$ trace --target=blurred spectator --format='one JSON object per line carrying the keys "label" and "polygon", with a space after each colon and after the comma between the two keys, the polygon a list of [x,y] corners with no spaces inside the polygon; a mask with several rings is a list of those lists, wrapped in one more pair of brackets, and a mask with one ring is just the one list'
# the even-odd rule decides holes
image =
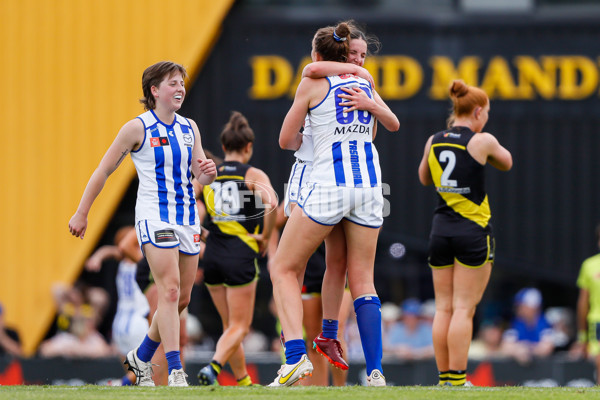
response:
{"label": "blurred spectator", "polygon": [[269,350],[269,340],[265,334],[257,330],[250,326],[249,330],[245,337],[243,341],[243,346],[246,354],[267,351]]}
{"label": "blurred spectator", "polygon": [[398,321],[401,315],[401,312],[399,306],[392,302],[385,302],[381,307],[382,327],[383,349],[385,351],[389,350],[389,346],[388,339],[390,330]]}
{"label": "blurred spectator", "polygon": [[4,322],[4,310],[2,304],[0,304],[0,356],[6,354],[14,356],[22,356],[22,349],[18,333],[14,330],[7,327]]}
{"label": "blurred spectator", "polygon": [[421,306],[421,314],[422,320],[431,324],[433,324],[433,320],[435,315],[435,299],[429,299],[425,301],[424,301]]}
{"label": "blurred spectator", "polygon": [[547,309],[544,314],[547,321],[551,324],[554,344],[554,352],[568,351],[574,341],[574,334],[573,330],[574,318],[573,312],[571,309],[564,307],[553,307]]}
{"label": "blurred spectator", "polygon": [[215,347],[215,342],[210,336],[206,334],[199,319],[193,313],[189,313],[186,322],[186,328],[188,340],[186,346],[186,359],[188,353],[191,353],[205,351],[214,351]]}
{"label": "blurred spectator", "polygon": [[81,308],[91,308],[93,311],[94,320],[96,327],[99,326],[103,316],[107,309],[110,302],[109,295],[105,289],[98,287],[90,287],[79,281],[72,286],[62,283],[55,283],[52,288],[52,294],[57,310],[56,328],[58,332],[69,331],[73,316],[79,312]]}
{"label": "blurred spectator", "polygon": [[529,363],[533,357],[548,357],[554,350],[553,329],[542,313],[542,297],[540,291],[534,288],[524,288],[517,293],[515,297],[515,315],[510,327],[503,335],[502,347],[502,351],[511,356],[519,362],[525,364]]}
{"label": "blurred spectator", "polygon": [[113,355],[112,349],[105,341],[102,335],[97,331],[96,324],[97,319],[95,310],[90,306],[85,304],[75,309],[70,317],[69,330],[60,332],[51,338],[43,342],[40,347],[39,352],[42,357],[85,357],[94,358],[105,357]]}
{"label": "blurred spectator", "polygon": [[356,313],[351,312],[349,316],[344,334],[344,338],[346,342],[347,346],[347,361],[360,361],[364,362],[365,360],[357,322],[356,319]]}
{"label": "blurred spectator", "polygon": [[502,358],[507,356],[502,349],[502,340],[504,332],[501,321],[487,320],[480,325],[476,339],[473,340],[469,349],[469,359],[480,360],[486,360]]}
{"label": "blurred spectator", "polygon": [[415,360],[433,357],[434,353],[432,337],[432,328],[431,324],[421,318],[421,304],[419,300],[411,298],[404,301],[401,308],[402,312],[400,321],[394,324],[389,330],[387,340],[388,350],[398,357],[407,360]]}

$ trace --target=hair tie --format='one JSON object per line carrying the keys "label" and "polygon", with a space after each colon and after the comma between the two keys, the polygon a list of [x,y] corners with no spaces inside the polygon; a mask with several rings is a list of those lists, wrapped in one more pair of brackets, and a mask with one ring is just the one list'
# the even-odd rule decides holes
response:
{"label": "hair tie", "polygon": [[339,37],[336,33],[335,28],[333,31],[333,35],[334,39],[338,42],[342,42],[347,40],[347,38],[345,37]]}

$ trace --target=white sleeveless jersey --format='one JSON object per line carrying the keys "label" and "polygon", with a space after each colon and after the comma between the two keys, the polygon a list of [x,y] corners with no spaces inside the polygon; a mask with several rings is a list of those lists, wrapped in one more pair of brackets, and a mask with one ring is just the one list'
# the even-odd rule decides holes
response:
{"label": "white sleeveless jersey", "polygon": [[344,108],[338,104],[344,100],[337,96],[345,93],[340,87],[359,87],[363,90],[372,98],[371,84],[366,80],[353,75],[342,75],[325,78],[330,82],[330,89],[322,102],[309,110],[310,125],[314,148],[313,170],[309,181],[327,185],[332,185],[348,187],[381,187],[381,173],[377,151],[372,142],[374,122],[374,116],[366,111],[357,110],[347,113],[343,113]]}
{"label": "white sleeveless jersey", "polygon": [[302,133],[303,137],[301,147],[293,154],[296,158],[305,162],[312,162],[314,157],[313,156],[313,149],[312,134],[310,126],[310,120],[308,114],[305,119],[304,128]]}
{"label": "white sleeveless jersey", "polygon": [[119,332],[126,332],[131,318],[135,314],[145,318],[150,311],[149,305],[147,300],[136,281],[136,273],[137,265],[127,260],[122,260],[119,264],[116,280],[117,291],[118,295],[117,309],[113,323],[113,329]]}
{"label": "white sleeveless jersey", "polygon": [[145,135],[141,147],[137,150],[131,152],[131,157],[136,168],[139,179],[136,207],[136,220],[153,220],[179,225],[193,225],[198,222],[193,186],[191,182],[192,177],[191,170],[192,154],[195,138],[191,124],[187,119],[177,114],[172,124],[167,125],[160,121],[151,109],[137,117],[144,123]]}

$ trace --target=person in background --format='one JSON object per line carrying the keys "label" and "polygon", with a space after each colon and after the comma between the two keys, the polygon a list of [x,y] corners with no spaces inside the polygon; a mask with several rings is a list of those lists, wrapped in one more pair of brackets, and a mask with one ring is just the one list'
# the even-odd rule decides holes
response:
{"label": "person in background", "polygon": [[522,364],[528,364],[535,357],[541,358],[550,356],[554,350],[553,328],[546,319],[542,311],[542,296],[540,290],[530,287],[521,289],[515,296],[514,303],[515,311],[515,315],[508,329],[504,332],[502,344],[502,351]]}
{"label": "person in background", "polygon": [[198,267],[198,255],[200,251],[200,222],[197,215],[192,179],[196,179],[202,184],[210,184],[217,177],[214,161],[207,159],[202,148],[201,137],[196,123],[177,114],[183,103],[186,92],[185,86],[186,70],[182,65],[163,60],[146,68],[142,76],[143,103],[145,112],[124,124],[88,182],[76,211],[69,222],[69,230],[73,236],[83,238],[87,229],[88,215],[93,204],[109,177],[129,153],[138,173],[139,183],[136,205],[135,225],[139,243],[149,264],[158,292],[158,306],[148,332],[141,344],[127,355],[126,362],[137,375],[136,385],[153,386],[151,359],[160,343],[164,346],[169,371],[168,386],[188,386],[180,355],[180,315],[187,307]]}
{"label": "person in background", "polygon": [[239,386],[251,386],[252,382],[247,370],[242,342],[249,332],[253,317],[259,268],[257,258],[259,254],[265,254],[276,216],[277,198],[269,178],[263,171],[248,164],[253,154],[255,135],[247,120],[240,112],[234,111],[220,135],[222,147],[225,154],[224,162],[217,167],[217,177],[212,184],[203,187],[203,201],[210,220],[207,226],[209,233],[203,258],[204,280],[214,304],[221,318],[223,329],[211,362],[198,372],[199,385],[215,385],[219,374],[225,364],[229,362]]}
{"label": "person in background", "polygon": [[467,384],[466,375],[468,352],[472,337],[474,313],[488,284],[494,259],[495,243],[491,223],[491,212],[485,186],[485,165],[489,164],[503,172],[512,168],[512,154],[503,147],[493,135],[482,131],[488,120],[490,104],[487,94],[479,88],[467,85],[462,80],[454,80],[449,87],[449,95],[454,108],[448,120],[448,129],[430,136],[427,141],[418,171],[419,179],[424,186],[434,184],[439,202],[434,212],[429,244],[429,263],[432,273],[436,305],[436,311],[433,323],[433,341],[440,385],[462,386]]}
{"label": "person in background", "polygon": [[16,357],[21,357],[23,353],[19,335],[17,331],[10,328],[5,325],[4,314],[4,308],[0,302],[0,356],[7,354]]}
{"label": "person in background", "polygon": [[[600,253],[586,259],[582,264],[577,281],[577,285],[579,289],[579,294],[576,313],[578,334],[577,341],[571,348],[571,354],[576,357],[583,357],[588,356],[595,361],[596,369],[596,383],[600,385],[600,278]],[[600,249],[600,225],[597,225],[595,232],[597,245]]]}
{"label": "person in background", "polygon": [[46,357],[87,358],[100,358],[114,355],[114,352],[98,331],[96,327],[97,320],[96,309],[86,304],[84,304],[74,310],[69,321],[68,330],[64,331],[60,331],[50,338],[41,343],[39,350],[40,356]]}
{"label": "person in background", "polygon": [[421,304],[419,300],[412,298],[408,298],[402,304],[400,321],[391,326],[388,332],[387,340],[388,346],[388,351],[392,353],[397,357],[404,360],[415,360],[433,358],[434,352],[432,338],[432,328],[430,324],[421,319]]}
{"label": "person in background", "polygon": [[506,358],[507,356],[502,348],[502,339],[504,331],[502,321],[496,320],[484,320],[479,327],[478,332],[469,349],[469,359],[484,361],[485,360],[489,360]]}
{"label": "person in background", "polygon": [[[143,339],[149,327],[148,316],[150,310],[148,302],[137,283],[135,278],[137,269],[136,261],[143,256],[139,247],[135,248],[135,254],[130,257],[123,254],[118,245],[132,232],[135,238],[135,231],[133,226],[124,226],[116,232],[113,245],[105,245],[97,249],[87,261],[85,265],[86,270],[99,273],[105,260],[111,258],[119,261],[116,278],[117,296],[117,310],[112,323],[112,342],[124,361],[128,352],[136,347]],[[110,386],[124,386],[133,385],[137,379],[132,371],[128,371],[122,379],[109,381]]]}
{"label": "person in background", "polygon": [[399,320],[402,313],[399,306],[393,302],[384,302],[381,307],[382,327],[383,347],[383,351],[386,352],[390,349],[390,345],[388,339],[390,330],[397,324]]}
{"label": "person in background", "polygon": [[546,319],[552,327],[554,347],[554,353],[560,353],[569,350],[575,341],[575,336],[574,332],[575,328],[575,315],[574,311],[567,307],[550,307],[545,310],[544,315]]}

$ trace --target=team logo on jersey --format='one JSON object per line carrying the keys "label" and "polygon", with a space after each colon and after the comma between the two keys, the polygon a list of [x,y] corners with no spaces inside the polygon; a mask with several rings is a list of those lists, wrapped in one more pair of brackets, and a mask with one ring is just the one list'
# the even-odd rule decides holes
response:
{"label": "team logo on jersey", "polygon": [[169,141],[168,137],[152,137],[154,138],[150,138],[150,143],[151,147],[169,146]]}
{"label": "team logo on jersey", "polygon": [[185,145],[185,146],[192,147],[193,138],[192,135],[188,134],[184,134],[183,137],[183,141]]}
{"label": "team logo on jersey", "polygon": [[173,230],[159,230],[154,232],[155,240],[156,243],[169,242],[175,241],[177,240],[175,234]]}

